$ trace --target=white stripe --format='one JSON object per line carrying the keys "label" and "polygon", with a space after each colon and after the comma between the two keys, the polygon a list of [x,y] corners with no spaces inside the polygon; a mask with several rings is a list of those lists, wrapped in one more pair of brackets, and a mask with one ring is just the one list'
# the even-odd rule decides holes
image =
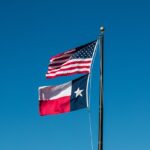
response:
{"label": "white stripe", "polygon": [[48,86],[42,86],[38,88],[38,90],[42,89]]}
{"label": "white stripe", "polygon": [[69,82],[67,83],[55,86],[50,86],[40,87],[39,90],[39,100],[55,100],[62,97],[67,96],[71,96],[72,84],[72,82]]}
{"label": "white stripe", "polygon": [[63,71],[59,71],[55,73],[47,74],[46,75],[47,77],[51,77],[62,74],[63,75],[64,74],[68,74],[73,73],[78,71],[81,72],[87,71],[90,72],[90,69],[86,68],[80,68],[82,69],[75,68],[77,69]]}
{"label": "white stripe", "polygon": [[88,61],[91,61],[93,59],[89,58],[77,59],[79,58],[75,59],[72,59],[68,61],[69,63],[71,62],[75,62],[86,61],[84,62]]}
{"label": "white stripe", "polygon": [[89,64],[75,64],[64,66],[58,69],[54,69],[50,68],[50,67],[48,68],[53,70],[49,70],[48,73],[52,72],[53,71],[58,71],[62,69],[68,69],[72,67],[76,67],[80,66],[78,67],[82,66],[83,68],[86,67],[90,67],[91,63],[87,63]]}

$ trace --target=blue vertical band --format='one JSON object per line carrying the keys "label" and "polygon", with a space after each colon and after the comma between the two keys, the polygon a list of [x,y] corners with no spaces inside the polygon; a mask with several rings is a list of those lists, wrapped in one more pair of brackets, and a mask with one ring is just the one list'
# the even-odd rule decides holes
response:
{"label": "blue vertical band", "polygon": [[70,101],[72,102],[70,102],[71,106],[70,111],[73,111],[79,109],[86,108],[87,106],[87,99],[86,101],[87,96],[85,95],[87,95],[86,90],[87,92],[87,85],[88,75],[85,75],[77,79],[72,81],[72,89]]}

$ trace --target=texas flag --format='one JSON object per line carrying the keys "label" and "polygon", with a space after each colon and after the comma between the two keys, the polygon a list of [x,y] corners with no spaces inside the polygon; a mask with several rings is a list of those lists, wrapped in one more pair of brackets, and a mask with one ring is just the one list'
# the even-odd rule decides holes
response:
{"label": "texas flag", "polygon": [[86,75],[81,77],[66,83],[60,85],[54,86],[49,86],[39,87],[39,112],[41,116],[47,115],[64,113],[80,109],[88,107],[88,98],[87,93],[88,87],[87,89],[88,83],[88,75]]}

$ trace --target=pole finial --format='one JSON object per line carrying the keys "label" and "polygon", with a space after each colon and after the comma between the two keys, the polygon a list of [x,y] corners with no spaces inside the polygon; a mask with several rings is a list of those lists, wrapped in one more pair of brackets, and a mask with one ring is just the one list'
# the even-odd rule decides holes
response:
{"label": "pole finial", "polygon": [[100,28],[100,32],[103,33],[104,33],[104,26],[101,26]]}

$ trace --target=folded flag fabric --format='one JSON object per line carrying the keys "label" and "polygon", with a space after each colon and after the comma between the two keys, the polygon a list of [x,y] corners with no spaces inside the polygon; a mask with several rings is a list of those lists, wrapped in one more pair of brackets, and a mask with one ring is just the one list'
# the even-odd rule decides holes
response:
{"label": "folded flag fabric", "polygon": [[96,45],[96,41],[94,41],[89,43],[65,52],[57,55],[53,57],[50,59],[50,63],[48,67],[48,70],[46,74],[46,78],[52,78],[60,76],[67,76],[69,75],[81,73],[82,74],[89,73],[90,71],[90,69]]}
{"label": "folded flag fabric", "polygon": [[39,112],[41,116],[53,114],[57,114],[64,113],[80,109],[88,107],[88,99],[87,93],[88,79],[88,75],[84,75],[84,76],[63,84],[55,86],[49,86],[39,87]]}

